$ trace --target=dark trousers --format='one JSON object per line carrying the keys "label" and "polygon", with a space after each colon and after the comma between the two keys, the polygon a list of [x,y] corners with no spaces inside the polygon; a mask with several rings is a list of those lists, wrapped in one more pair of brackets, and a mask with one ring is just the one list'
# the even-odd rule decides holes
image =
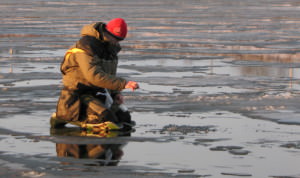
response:
{"label": "dark trousers", "polygon": [[81,121],[85,121],[89,123],[98,123],[107,121],[118,122],[118,118],[115,115],[110,109],[111,108],[105,108],[104,104],[105,100],[105,98],[103,98],[100,96],[95,96],[88,94],[84,94],[80,96],[81,106],[80,111],[81,109],[80,119]]}

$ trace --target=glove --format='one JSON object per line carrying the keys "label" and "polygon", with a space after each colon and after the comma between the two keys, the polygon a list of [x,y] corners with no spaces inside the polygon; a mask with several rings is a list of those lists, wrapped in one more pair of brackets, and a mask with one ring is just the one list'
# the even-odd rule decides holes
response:
{"label": "glove", "polygon": [[139,86],[137,82],[133,81],[128,81],[126,85],[125,86],[126,90],[128,88],[132,89],[133,92],[134,90],[139,88]]}

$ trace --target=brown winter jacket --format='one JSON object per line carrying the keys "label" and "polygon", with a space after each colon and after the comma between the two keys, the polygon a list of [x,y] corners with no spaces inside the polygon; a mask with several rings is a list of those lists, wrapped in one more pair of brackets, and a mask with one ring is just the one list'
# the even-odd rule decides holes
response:
{"label": "brown winter jacket", "polygon": [[108,89],[113,92],[123,90],[126,84],[126,80],[116,76],[118,60],[117,54],[121,50],[120,46],[114,46],[107,42],[104,42],[101,33],[96,29],[102,29],[105,24],[101,23],[98,23],[87,25],[82,28],[81,35],[81,39],[73,46],[67,52],[61,65],[61,71],[63,75],[63,80],[64,88],[61,93],[57,108],[57,116],[62,119],[66,120],[75,121],[79,120],[80,102],[79,98],[81,94],[93,91],[100,91],[104,88]]}

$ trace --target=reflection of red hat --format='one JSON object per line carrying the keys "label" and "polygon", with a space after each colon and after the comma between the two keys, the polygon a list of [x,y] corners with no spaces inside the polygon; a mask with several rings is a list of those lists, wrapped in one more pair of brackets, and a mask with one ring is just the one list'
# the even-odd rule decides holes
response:
{"label": "reflection of red hat", "polygon": [[115,37],[120,40],[121,40],[125,39],[127,32],[127,25],[124,19],[120,18],[117,18],[113,19],[106,24],[106,30]]}

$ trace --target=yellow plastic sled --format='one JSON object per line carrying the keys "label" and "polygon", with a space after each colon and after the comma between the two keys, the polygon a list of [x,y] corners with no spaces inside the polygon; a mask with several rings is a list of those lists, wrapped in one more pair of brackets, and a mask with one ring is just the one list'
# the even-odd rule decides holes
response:
{"label": "yellow plastic sled", "polygon": [[56,113],[53,113],[51,117],[50,122],[51,128],[63,128],[66,124],[70,124],[78,126],[84,130],[85,130],[88,132],[99,132],[115,130],[121,130],[122,128],[122,127],[112,122],[108,121],[102,123],[94,124],[88,124],[84,122],[76,121],[67,121],[60,119],[56,117]]}

